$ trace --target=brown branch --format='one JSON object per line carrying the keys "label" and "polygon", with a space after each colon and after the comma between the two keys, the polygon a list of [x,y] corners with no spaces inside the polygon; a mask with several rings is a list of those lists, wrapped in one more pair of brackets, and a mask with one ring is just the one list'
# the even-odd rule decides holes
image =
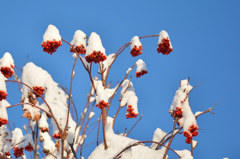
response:
{"label": "brown branch", "polygon": [[[169,134],[173,132],[174,131],[171,131],[165,135],[161,140],[161,141],[158,143],[163,144],[168,140],[172,137],[171,136],[166,139],[165,139]],[[160,145],[159,145],[154,149],[157,150],[160,148]],[[175,130],[177,129],[179,128],[175,128]],[[177,134],[176,132],[174,135]],[[179,129],[178,133],[180,131]]]}
{"label": "brown branch", "polygon": [[193,143],[191,143],[191,154],[193,157],[193,151],[194,147],[193,149]]}
{"label": "brown branch", "polygon": [[174,137],[173,133],[174,134],[175,127],[176,129],[176,124],[178,119],[176,116],[174,119],[174,125],[172,135],[170,140],[165,151],[163,158],[164,159],[166,158],[167,154],[171,144]]}
{"label": "brown branch", "polygon": [[32,91],[42,98],[42,99],[45,103],[48,108],[50,113],[51,113],[51,116],[54,120],[58,128],[59,132],[61,132],[61,129],[54,115],[53,114],[52,110],[51,109],[51,108],[43,97],[42,95],[37,92],[32,88],[26,84],[22,82],[13,80],[5,80],[5,82],[15,82],[20,83],[24,85],[30,89]]}
{"label": "brown branch", "polygon": [[203,79],[198,85],[194,86],[193,87],[192,89],[199,86],[203,81]]}
{"label": "brown branch", "polygon": [[102,80],[102,85],[103,83],[104,88],[106,88],[106,82],[104,78],[102,67],[99,61],[99,66]]}
{"label": "brown branch", "polygon": [[222,99],[219,101],[219,102],[212,106],[214,107],[211,108],[210,108],[207,110],[201,113],[200,113],[194,117],[196,118],[201,115],[209,112],[213,114],[216,114],[213,112],[212,111],[216,105],[218,105],[220,103]]}
{"label": "brown branch", "polygon": [[98,141],[99,143],[98,137],[99,139],[99,133],[100,123],[102,115],[100,115],[98,126],[97,137],[97,147],[98,145]]}
{"label": "brown branch", "polygon": [[[124,81],[128,76],[131,71],[132,70],[128,71],[123,79],[117,87],[114,92],[112,96],[111,95],[111,100],[109,106],[107,110],[107,115],[109,110],[109,109],[111,105],[112,100],[116,93],[119,88]],[[130,68],[133,69],[133,67],[137,64],[135,64]]]}
{"label": "brown branch", "polygon": [[[125,148],[114,157],[113,159],[117,159],[121,157],[119,156],[125,151],[130,148],[134,146],[137,146],[143,143],[151,143],[160,144],[161,146],[168,147],[164,145],[154,141],[140,141],[135,143],[131,145],[130,145]],[[172,151],[180,158],[180,155],[177,154],[177,152],[170,148],[168,148]]]}
{"label": "brown branch", "polygon": [[[93,143],[89,143],[84,146],[83,149],[90,145],[97,143],[95,142],[91,142]],[[98,142],[100,142],[104,141],[102,140],[100,141]]]}
{"label": "brown branch", "polygon": [[105,130],[106,120],[106,108],[105,106],[102,110],[102,125],[103,131],[104,145],[105,150],[107,150],[108,146],[107,147],[106,134]]}
{"label": "brown branch", "polygon": [[150,37],[158,37],[160,35],[147,35],[149,36],[144,36],[138,38],[140,39]]}
{"label": "brown branch", "polygon": [[140,117],[130,130],[127,134],[126,136],[128,136],[132,130],[137,124],[141,119],[143,115],[140,116]]}
{"label": "brown branch", "polygon": [[114,126],[115,120],[119,112],[122,107],[120,105],[115,115],[114,116],[113,122],[112,125],[112,129]]}
{"label": "brown branch", "polygon": [[[49,151],[48,153],[57,159],[58,158]],[[43,150],[47,150],[42,146],[41,142],[40,145],[43,149]]]}
{"label": "brown branch", "polygon": [[69,45],[72,46],[70,43],[63,39],[61,40],[63,41]]}
{"label": "brown branch", "polygon": [[67,116],[67,120],[65,126],[65,127],[61,136],[62,146],[61,147],[62,151],[61,149],[62,155],[63,157],[63,154],[64,144],[63,144],[65,136],[67,130],[67,126],[69,121],[70,107],[71,98],[72,84],[74,76],[73,74],[74,72],[74,68],[76,64],[77,60],[77,58],[76,58],[73,65],[71,77],[70,90],[69,94],[68,107]]}
{"label": "brown branch", "polygon": [[91,67],[92,63],[90,64],[90,68],[88,69],[85,65],[82,59],[79,54],[77,54],[82,63],[84,67],[88,73],[90,78],[91,83],[94,89],[96,96],[97,94],[96,90],[93,79],[91,75]]}

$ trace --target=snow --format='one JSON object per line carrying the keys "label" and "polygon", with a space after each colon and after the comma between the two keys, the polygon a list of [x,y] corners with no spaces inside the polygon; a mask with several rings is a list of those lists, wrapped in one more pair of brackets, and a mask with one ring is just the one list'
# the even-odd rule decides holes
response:
{"label": "snow", "polygon": [[90,36],[88,41],[88,45],[86,50],[86,54],[85,57],[91,54],[92,52],[97,51],[97,52],[99,51],[105,55],[106,55],[105,53],[105,49],[102,44],[100,37],[97,33],[93,32],[92,32]]}
{"label": "snow", "polygon": [[55,154],[56,149],[55,146],[54,142],[51,140],[51,137],[48,132],[43,132],[45,133],[40,132],[40,141],[43,142],[43,148],[50,151],[50,153]]}
{"label": "snow", "polygon": [[61,41],[61,37],[59,33],[59,31],[54,25],[50,24],[49,26],[48,24],[48,27],[43,36],[43,42],[51,41],[55,40],[56,41]]}
{"label": "snow", "polygon": [[45,112],[44,111],[41,115],[41,117],[38,124],[39,124],[39,128],[48,128],[49,130],[49,125],[47,121],[47,116]]}
{"label": "snow", "polygon": [[75,59],[77,59],[78,56],[77,53],[75,53],[71,56]]}
{"label": "snow", "polygon": [[126,74],[127,74],[131,73],[129,72],[132,71],[132,68],[128,68],[128,71],[127,69]]}
{"label": "snow", "polygon": [[95,113],[91,111],[89,117],[90,118],[92,118],[95,114]]}
{"label": "snow", "polygon": [[137,46],[138,47],[142,45],[140,41],[138,36],[134,36],[131,41],[131,46],[130,44],[131,48],[132,50],[134,46]]}
{"label": "snow", "polygon": [[136,63],[137,67],[136,72],[142,72],[143,70],[147,71],[146,65],[142,59],[139,59]]}
{"label": "snow", "polygon": [[89,70],[90,70],[91,64],[92,63],[88,63],[85,58],[84,58],[80,56],[79,56],[81,59],[85,67]]}
{"label": "snow", "polygon": [[71,114],[69,114],[68,127],[67,134],[68,132],[67,139],[68,143],[72,144],[73,142],[74,136],[75,138],[75,133],[76,125],[77,125],[75,121],[72,119]]}
{"label": "snow", "polygon": [[8,52],[6,52],[0,60],[0,68],[3,67],[7,67],[11,68],[12,71],[14,69],[11,67],[15,67],[13,58],[12,57],[10,53]]}
{"label": "snow", "polygon": [[[159,142],[168,134],[159,128],[157,128],[154,133],[152,141]],[[159,145],[154,143],[151,145],[151,149],[154,149]]]}
{"label": "snow", "polygon": [[93,103],[91,102],[95,101],[96,98],[94,97],[90,97],[89,102],[89,103]]}
{"label": "snow", "polygon": [[[101,63],[101,64],[103,72],[104,80],[106,78],[107,72],[107,71],[109,67],[115,59],[115,53],[111,54],[110,54],[106,57],[108,58]],[[98,72],[101,73],[99,68]]]}
{"label": "snow", "polygon": [[173,99],[172,106],[171,104],[170,109],[169,111],[172,115],[174,111],[178,109],[175,108],[179,107],[177,108],[182,108],[182,105],[184,101],[185,100],[183,99],[188,100],[188,94],[191,90],[192,88],[193,87],[189,84],[188,79],[184,80],[181,80],[180,82],[180,86],[176,92],[174,97]]}
{"label": "snow", "polygon": [[23,139],[25,143],[25,147],[30,144],[32,145],[33,149],[35,149],[35,146],[32,135],[30,134],[26,134],[23,138]]}
{"label": "snow", "polygon": [[107,103],[108,102],[108,98],[106,94],[105,90],[102,84],[102,81],[100,80],[96,80],[98,81],[94,80],[94,84],[96,88],[97,95],[96,96],[96,104],[99,104],[102,100]]}
{"label": "snow", "polygon": [[75,46],[73,47],[76,48],[74,47],[79,46],[83,45],[85,49],[86,47],[86,34],[80,30],[77,30],[74,35],[73,38],[72,42],[71,40],[71,45]]}
{"label": "snow", "polygon": [[179,151],[181,150],[174,150],[176,151],[179,156],[180,154],[181,159],[193,159],[193,156],[192,156],[190,151],[185,149],[183,150]]}
{"label": "snow", "polygon": [[[120,106],[122,107],[126,105],[131,105],[134,110],[132,111],[136,114],[138,114],[138,110],[137,106],[138,98],[135,93],[135,88],[134,90],[133,86],[132,82],[131,82],[127,79],[123,81],[122,86],[121,95],[120,100],[121,98]],[[128,114],[128,112],[125,113]]]}
{"label": "snow", "polygon": [[193,114],[190,106],[188,101],[187,101],[183,103],[183,116],[179,121],[180,125],[183,126],[183,130],[186,131],[188,131],[189,127],[193,124],[195,126],[197,126],[197,124],[194,114]]}
{"label": "snow", "polygon": [[[126,147],[135,143],[139,141],[130,138],[115,134],[113,131],[112,126],[113,119],[111,117],[107,117],[106,133],[108,149],[104,151],[104,143],[102,143],[97,147],[95,149],[91,154],[88,159],[111,159],[114,157]],[[166,148],[163,148],[159,150],[153,150],[148,147],[144,145],[141,144],[137,146],[134,146],[123,152],[121,158],[126,159],[154,159],[159,158],[164,155],[165,149]]]}
{"label": "snow", "polygon": [[18,147],[19,148],[23,147],[23,141],[22,143],[23,139],[23,134],[21,129],[17,128],[15,128],[13,132],[12,130],[12,136],[13,134],[12,140],[12,144],[14,147]]}
{"label": "snow", "polygon": [[204,112],[201,111],[197,111],[195,114],[195,116],[197,116],[202,113]]}
{"label": "snow", "polygon": [[10,152],[11,145],[11,143],[12,145],[10,132],[5,125],[1,127],[0,128],[0,152],[6,153],[4,152]]}
{"label": "snow", "polygon": [[1,72],[0,75],[0,90],[6,92],[7,92],[7,90],[5,80],[7,80],[6,76],[5,78],[4,76]]}
{"label": "snow", "polygon": [[192,145],[193,149],[196,148],[196,147],[198,143],[197,141],[193,140],[192,141]]}
{"label": "snow", "polygon": [[4,119],[8,120],[8,116],[6,108],[8,108],[6,107],[10,105],[6,100],[2,100],[1,102],[0,100],[0,119]]}
{"label": "snow", "polygon": [[162,30],[159,34],[158,44],[161,43],[162,43],[162,39],[164,38],[168,38],[169,40],[170,48],[172,49],[173,48],[168,34],[165,30]]}
{"label": "snow", "polygon": [[[22,82],[26,84],[31,87],[36,86],[41,87],[45,89],[46,85],[50,79],[51,80],[52,80],[51,76],[48,72],[44,70],[40,67],[36,66],[34,63],[30,62],[23,67],[22,80]],[[31,90],[26,86],[24,84],[22,89],[23,91],[23,96],[27,98],[28,96],[28,92]]]}

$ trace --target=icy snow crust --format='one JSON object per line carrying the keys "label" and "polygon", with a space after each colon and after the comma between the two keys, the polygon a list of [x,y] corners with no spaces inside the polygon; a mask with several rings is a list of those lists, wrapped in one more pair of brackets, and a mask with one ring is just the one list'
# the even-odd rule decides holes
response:
{"label": "icy snow crust", "polygon": [[[130,138],[115,134],[114,133],[112,128],[112,124],[113,120],[111,117],[107,117],[106,133],[107,139],[108,149],[104,151],[104,143],[101,143],[91,154],[88,159],[111,159],[114,157],[126,147],[135,143],[139,141],[132,139],[130,139]],[[162,149],[158,150],[153,150],[148,147],[144,145],[137,145],[139,146],[134,146],[122,153],[122,157],[120,158],[127,159],[152,159],[161,158],[164,154],[165,150],[164,146]]]}

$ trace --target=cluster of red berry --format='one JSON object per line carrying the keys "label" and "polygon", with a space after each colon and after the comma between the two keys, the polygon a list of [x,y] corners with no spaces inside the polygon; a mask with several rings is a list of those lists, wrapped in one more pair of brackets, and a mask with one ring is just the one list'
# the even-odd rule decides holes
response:
{"label": "cluster of red berry", "polygon": [[62,44],[62,42],[61,41],[57,41],[54,39],[53,41],[49,41],[49,39],[46,43],[45,41],[40,45],[43,47],[43,51],[49,53],[51,56],[52,54],[52,53],[56,52],[57,48],[61,46]]}
{"label": "cluster of red berry", "polygon": [[170,43],[168,37],[167,38],[163,38],[162,41],[162,43],[159,43],[158,46],[157,50],[159,54],[160,52],[164,55],[167,55],[171,53],[169,52],[173,52],[173,50],[170,46]]}

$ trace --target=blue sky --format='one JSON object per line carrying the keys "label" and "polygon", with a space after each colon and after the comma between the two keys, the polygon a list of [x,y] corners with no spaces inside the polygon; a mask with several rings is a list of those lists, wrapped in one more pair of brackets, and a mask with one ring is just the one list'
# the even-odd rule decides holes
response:
{"label": "blue sky", "polygon": [[[228,1],[221,0],[209,1],[162,1],[152,0],[146,1],[126,0],[116,1],[105,0],[101,1],[93,0],[87,2],[83,1],[62,1],[45,0],[41,1],[18,1],[12,2],[8,1],[0,2],[0,53],[1,57],[5,52],[10,52],[14,58],[16,66],[23,67],[28,54],[28,61],[36,64],[49,72],[54,80],[64,86],[69,88],[72,65],[74,61],[69,52],[69,46],[65,43],[52,56],[42,51],[41,44],[43,35],[48,25],[53,23],[59,30],[62,37],[70,43],[76,30],[81,30],[89,36],[93,32],[99,33],[107,54],[114,53],[123,45],[131,40],[134,35],[141,36],[157,34],[162,30],[166,30],[170,37],[174,52],[167,56],[156,52],[158,38],[150,38],[142,39],[143,49],[143,54],[134,58],[130,56],[130,48],[126,49],[119,57],[111,68],[108,82],[116,83],[122,80],[127,69],[133,65],[139,58],[143,59],[148,66],[148,74],[137,79],[134,72],[132,80],[139,100],[138,107],[139,113],[143,114],[143,118],[131,133],[130,137],[139,140],[151,140],[156,127],[168,132],[173,128],[172,118],[168,112],[175,93],[179,86],[179,80],[185,79],[190,76],[190,85],[196,85],[203,80],[202,84],[191,92],[190,100],[193,112],[206,110],[222,99],[213,111],[217,114],[206,114],[198,118],[199,134],[195,139],[200,142],[194,152],[195,159],[209,158],[214,159],[226,157],[233,159],[238,157],[238,145],[240,140],[238,136],[239,129],[238,125],[239,119],[239,91],[240,87],[239,80],[239,36],[240,12],[239,8],[240,2],[236,0]],[[79,61],[76,66],[76,75],[74,80],[73,97],[80,114],[85,103],[90,86],[88,75]],[[123,132],[126,127],[130,128],[138,119],[125,119],[125,109],[123,107],[116,121],[115,131]],[[22,127],[26,120],[20,120],[22,114],[21,107],[8,109],[10,120],[14,121],[17,127]],[[8,84],[8,101],[12,104],[18,103],[21,97],[16,84]],[[171,147],[177,150],[190,149],[190,145],[186,144],[183,135],[178,135]],[[119,97],[119,92],[115,97],[109,113],[110,117],[114,115],[119,105],[118,101]],[[87,158],[96,145],[92,145],[83,150],[83,156]],[[86,140],[86,144],[96,141],[96,130]],[[97,75],[97,66],[95,64],[92,75]],[[99,108],[93,108],[96,113],[100,113]],[[171,152],[169,157],[176,158]],[[97,115],[91,121],[97,120]]]}

